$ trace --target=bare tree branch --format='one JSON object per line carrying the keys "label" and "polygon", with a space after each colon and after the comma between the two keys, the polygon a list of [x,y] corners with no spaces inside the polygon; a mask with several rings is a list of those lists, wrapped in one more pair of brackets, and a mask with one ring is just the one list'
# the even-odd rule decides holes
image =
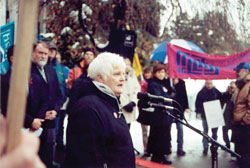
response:
{"label": "bare tree branch", "polygon": [[84,33],[88,35],[89,35],[91,43],[95,46],[96,46],[93,36],[94,32],[90,33],[85,25],[85,24],[82,17],[82,1],[80,0],[78,0],[77,8],[78,10],[78,20],[81,28],[83,32]]}

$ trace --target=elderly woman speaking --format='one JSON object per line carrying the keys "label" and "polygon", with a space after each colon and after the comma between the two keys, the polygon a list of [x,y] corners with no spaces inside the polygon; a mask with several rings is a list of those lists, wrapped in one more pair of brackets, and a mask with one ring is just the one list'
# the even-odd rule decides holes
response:
{"label": "elderly woman speaking", "polygon": [[104,168],[108,167],[121,168],[135,168],[135,159],[132,142],[128,127],[121,111],[117,97],[119,97],[123,90],[125,70],[126,66],[122,57],[115,54],[106,52],[98,55],[89,66],[88,71],[88,78],[85,78],[78,80],[77,88],[71,88],[74,90],[73,101],[71,100],[68,106],[68,112],[69,116],[68,121],[67,133],[66,156],[63,168],[82,168],[89,167],[93,168],[97,167]]}

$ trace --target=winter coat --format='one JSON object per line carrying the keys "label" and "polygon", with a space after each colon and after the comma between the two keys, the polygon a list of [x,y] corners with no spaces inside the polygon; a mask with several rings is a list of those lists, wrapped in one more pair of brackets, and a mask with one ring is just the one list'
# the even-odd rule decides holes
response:
{"label": "winter coat", "polygon": [[26,112],[25,121],[25,125],[23,125],[27,128],[31,128],[33,120],[36,118],[44,119],[45,118],[45,114],[48,108],[48,103],[47,99],[46,94],[43,89],[39,89],[41,88],[41,83],[45,82],[41,79],[39,75],[34,73],[31,73],[29,81],[29,89],[27,101]]}
{"label": "winter coat", "polygon": [[245,85],[241,88],[238,94],[234,108],[233,117],[233,122],[236,123],[243,125],[249,125],[250,123],[250,87],[250,74],[249,74],[246,79]]}
{"label": "winter coat", "polygon": [[[55,110],[58,114],[60,111],[60,107],[62,106],[63,102],[61,98],[62,97],[56,72],[52,66],[48,65],[45,66],[44,69],[47,81],[47,82],[44,80],[37,67],[33,62],[32,64],[31,75],[29,83],[29,92],[26,110],[25,124],[25,128],[26,127],[30,128],[34,118],[39,118],[44,119],[46,111],[53,110]],[[53,120],[45,120],[47,121],[43,122],[42,126],[48,128],[54,128],[55,126],[55,121]]]}
{"label": "winter coat", "polygon": [[174,107],[177,109],[179,109],[179,111],[174,112],[177,113],[181,112],[181,116],[183,116],[183,114],[184,110],[189,108],[187,95],[185,83],[183,80],[179,79],[179,82],[175,85],[174,86],[176,94],[174,99],[180,104],[174,103]]}
{"label": "winter coat", "polygon": [[135,168],[135,159],[132,141],[127,124],[120,110],[117,98],[116,98],[111,90],[106,86],[97,82],[93,82],[88,78],[83,78],[78,80],[78,84],[73,86],[74,97],[71,92],[70,101],[67,108],[69,116],[68,119],[66,151],[66,156],[63,168],[83,168],[87,167],[94,168],[98,167],[102,168],[106,166],[108,167],[121,168]]}
{"label": "winter coat", "polygon": [[[175,95],[174,90],[171,88],[169,79],[159,80],[155,78],[154,78],[149,82],[148,87],[148,93],[159,96],[162,96],[168,98],[173,98]],[[150,114],[151,116],[151,117],[147,119],[150,121],[150,125],[157,126],[171,125],[173,121],[173,119],[166,114],[164,113],[165,109],[159,108],[155,108],[154,112]],[[166,103],[164,104],[167,105],[172,106],[172,104]],[[173,113],[173,111],[171,110],[167,110],[171,113]],[[148,113],[150,113],[149,111]]]}
{"label": "winter coat", "polygon": [[62,101],[65,102],[67,97],[68,91],[68,87],[66,83],[65,72],[65,68],[62,64],[58,63],[56,58],[55,58],[50,62],[49,66],[50,64],[56,71],[57,75],[60,88],[62,96]]}
{"label": "winter coat", "polygon": [[[140,86],[137,78],[135,74],[135,71],[132,69],[127,76],[127,78],[125,83],[123,87],[123,92],[120,97],[121,106],[123,107],[127,105],[132,102],[135,102],[133,103],[137,104],[137,94],[140,90]],[[122,111],[126,120],[127,123],[132,123],[130,122],[136,121],[137,116],[138,114],[138,110],[137,106],[134,106],[132,111],[126,111],[126,109],[122,108]]]}
{"label": "winter coat", "polygon": [[203,105],[204,102],[210,101],[218,99],[221,100],[222,95],[219,90],[214,87],[213,88],[209,90],[205,87],[203,87],[199,92],[197,95],[195,105],[196,109],[196,113],[201,114],[201,116],[204,120],[205,118],[206,120],[205,113]]}
{"label": "winter coat", "polygon": [[[150,132],[148,140],[148,144],[147,149],[148,153],[164,155],[162,154],[169,154],[171,150],[171,143],[170,145],[171,137],[171,125],[173,121],[173,119],[166,114],[166,110],[161,108],[154,108],[156,109],[152,112],[146,112],[152,116],[149,118],[148,119],[150,123]],[[174,94],[173,90],[170,85],[170,81],[169,79],[159,80],[155,78],[153,78],[149,83],[148,88],[148,92],[151,94],[168,98],[173,98]],[[168,110],[169,113],[173,114],[173,111]],[[165,102],[165,105],[172,105],[170,104],[166,104]],[[154,103],[158,103],[160,102],[156,102]]]}

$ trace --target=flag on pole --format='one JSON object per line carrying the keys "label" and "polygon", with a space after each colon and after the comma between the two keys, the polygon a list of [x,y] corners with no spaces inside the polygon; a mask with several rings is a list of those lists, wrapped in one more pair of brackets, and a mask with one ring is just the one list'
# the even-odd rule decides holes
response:
{"label": "flag on pole", "polygon": [[136,71],[136,77],[138,77],[142,72],[141,65],[140,64],[139,57],[136,51],[135,51],[133,59],[133,67]]}

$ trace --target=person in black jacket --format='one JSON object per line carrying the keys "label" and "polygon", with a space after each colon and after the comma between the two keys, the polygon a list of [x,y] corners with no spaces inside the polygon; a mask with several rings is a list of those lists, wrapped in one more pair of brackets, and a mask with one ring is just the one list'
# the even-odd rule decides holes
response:
{"label": "person in black jacket", "polygon": [[36,130],[42,127],[43,129],[42,133],[40,137],[41,143],[39,153],[40,158],[45,164],[48,168],[53,167],[52,164],[54,151],[55,139],[55,118],[58,113],[63,102],[56,72],[54,68],[47,64],[49,50],[47,44],[44,42],[39,42],[33,45],[32,60],[31,75],[29,83],[29,93],[28,97],[26,115],[25,122],[25,126],[32,130]]}
{"label": "person in black jacket", "polygon": [[[208,127],[207,122],[203,105],[204,102],[210,101],[218,99],[221,100],[222,95],[220,91],[213,86],[213,84],[212,80],[206,80],[205,82],[205,86],[201,89],[196,98],[195,106],[196,108],[196,113],[201,116],[203,128],[205,134],[208,134]],[[207,155],[208,149],[208,142],[207,138],[204,138],[204,136],[202,141],[203,143],[203,154],[206,155]],[[218,128],[212,128],[212,138],[216,140],[217,140],[217,134]]]}
{"label": "person in black jacket", "polygon": [[[171,125],[173,121],[172,118],[165,114],[165,110],[160,108],[155,108],[153,115],[151,118],[150,125],[150,132],[148,140],[148,144],[147,149],[149,154],[153,154],[152,155],[151,161],[153,161],[165,164],[171,164],[172,162],[167,160],[164,155],[166,154],[170,154],[171,152],[171,143],[170,145],[171,137]],[[167,98],[173,98],[173,91],[170,85],[170,80],[165,78],[167,72],[166,67],[162,64],[158,64],[154,66],[153,71],[153,75],[154,75],[153,79],[149,82],[148,89],[148,93],[159,96],[163,96]]]}
{"label": "person in black jacket", "polygon": [[[173,79],[173,85],[176,92],[175,100],[180,104],[174,103],[174,107],[179,110],[174,112],[177,114],[181,112],[182,113],[180,115],[182,120],[184,116],[184,112],[188,112],[189,110],[188,100],[187,95],[185,83],[185,81],[181,79]],[[179,156],[183,156],[185,155],[185,151],[183,149],[183,126],[180,122],[176,121],[177,133],[177,155]],[[178,106],[180,105],[181,107]]]}
{"label": "person in black jacket", "polygon": [[123,58],[118,55],[110,53],[102,53],[89,65],[88,72],[88,77],[77,80],[69,94],[69,98],[70,100],[67,108],[68,118],[68,123],[66,135],[66,156],[63,168],[83,168],[87,167],[96,168],[110,167],[113,168],[135,168],[135,158],[131,136],[130,135],[128,126],[122,113],[118,98],[122,92],[125,79],[125,70],[126,66]]}

